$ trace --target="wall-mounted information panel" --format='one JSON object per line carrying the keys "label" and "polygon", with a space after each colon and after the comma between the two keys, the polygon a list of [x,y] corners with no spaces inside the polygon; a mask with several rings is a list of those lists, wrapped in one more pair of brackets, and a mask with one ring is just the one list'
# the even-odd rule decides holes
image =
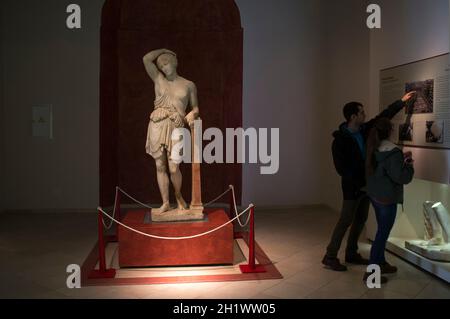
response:
{"label": "wall-mounted information panel", "polygon": [[445,54],[415,62],[381,70],[380,75],[380,108],[382,109],[406,93],[412,91],[417,92],[415,99],[411,101],[406,108],[393,119],[394,127],[394,140],[400,145],[411,150],[415,156],[416,164],[416,177],[423,179],[441,183],[450,183],[450,177],[450,110],[449,93],[450,89],[449,54]]}

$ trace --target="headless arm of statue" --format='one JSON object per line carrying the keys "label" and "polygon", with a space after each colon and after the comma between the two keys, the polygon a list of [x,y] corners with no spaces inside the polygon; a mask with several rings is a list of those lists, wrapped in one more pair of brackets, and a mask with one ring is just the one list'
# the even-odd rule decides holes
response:
{"label": "headless arm of statue", "polygon": [[155,60],[161,55],[165,53],[176,55],[175,53],[169,50],[165,49],[157,49],[159,50],[154,50],[146,54],[143,58],[143,62],[146,70],[148,74],[153,81],[155,81],[157,77],[161,74],[157,67],[155,63]]}

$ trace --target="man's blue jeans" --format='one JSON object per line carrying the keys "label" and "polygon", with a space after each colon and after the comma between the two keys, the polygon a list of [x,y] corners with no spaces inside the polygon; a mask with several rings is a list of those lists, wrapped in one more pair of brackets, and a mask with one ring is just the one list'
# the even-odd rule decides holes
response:
{"label": "man's blue jeans", "polygon": [[386,243],[388,239],[396,218],[397,208],[397,204],[391,204],[387,205],[377,202],[373,199],[371,199],[372,204],[374,207],[378,226],[376,236],[374,241],[372,245],[369,263],[370,264],[382,265],[386,263],[385,257],[385,253]]}

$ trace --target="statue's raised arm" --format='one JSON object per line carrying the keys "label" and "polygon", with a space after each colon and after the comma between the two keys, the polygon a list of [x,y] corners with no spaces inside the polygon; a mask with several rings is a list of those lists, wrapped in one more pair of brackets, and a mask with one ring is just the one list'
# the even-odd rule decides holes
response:
{"label": "statue's raised arm", "polygon": [[158,49],[150,52],[146,54],[143,58],[143,62],[146,70],[151,79],[154,81],[156,80],[158,76],[162,75],[155,63],[155,60],[160,56],[164,54],[170,54],[174,56],[176,56],[177,55],[173,52],[167,49]]}

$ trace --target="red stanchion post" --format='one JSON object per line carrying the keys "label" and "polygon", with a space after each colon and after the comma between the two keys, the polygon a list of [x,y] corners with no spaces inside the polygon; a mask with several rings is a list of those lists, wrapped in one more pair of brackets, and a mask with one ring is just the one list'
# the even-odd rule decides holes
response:
{"label": "red stanchion post", "polygon": [[250,269],[255,269],[255,241],[254,222],[254,207],[251,207],[250,212],[250,218],[249,243],[249,265]]}
{"label": "red stanchion post", "polygon": [[98,213],[98,233],[99,239],[98,237],[99,269],[97,270],[93,269],[89,277],[89,278],[93,279],[98,278],[114,278],[116,273],[115,269],[106,269],[106,265],[105,246],[103,228],[103,218],[102,213],[99,208]]}
{"label": "red stanchion post", "polygon": [[229,201],[229,217],[231,220],[233,215],[234,209],[233,192],[233,189],[231,185],[230,184]]}
{"label": "red stanchion post", "polygon": [[[116,212],[116,218],[120,223],[121,221],[121,192],[117,187],[116,190],[116,198],[115,202]],[[119,227],[120,227],[117,223],[116,226],[116,241],[120,240],[119,239]]]}
{"label": "red stanchion post", "polygon": [[102,215],[101,211],[99,211],[98,218],[98,231],[99,239],[98,237],[99,255],[99,270],[100,272],[104,272],[106,271],[106,267],[105,246],[104,241],[103,224]]}
{"label": "red stanchion post", "polygon": [[260,265],[256,265],[255,246],[255,238],[254,215],[255,209],[253,205],[250,209],[249,230],[248,238],[249,254],[249,263],[246,265],[240,265],[241,272],[244,273],[261,273],[266,272],[264,266]]}

